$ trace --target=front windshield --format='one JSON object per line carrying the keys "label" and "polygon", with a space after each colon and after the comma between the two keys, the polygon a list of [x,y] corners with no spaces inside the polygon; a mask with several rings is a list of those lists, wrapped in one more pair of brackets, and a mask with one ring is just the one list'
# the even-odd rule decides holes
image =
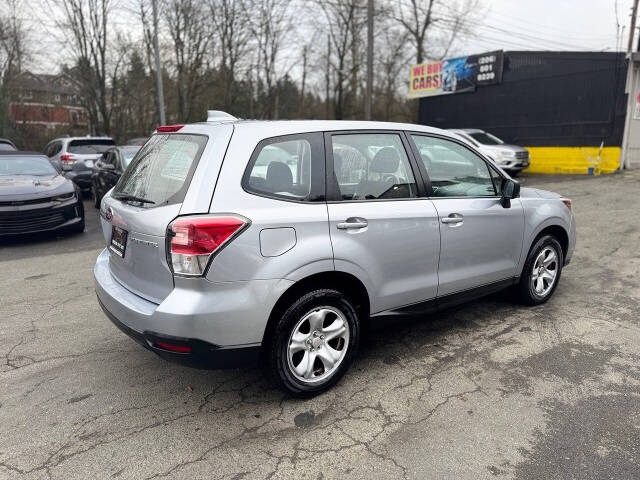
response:
{"label": "front windshield", "polygon": [[504,143],[503,141],[493,135],[486,132],[476,132],[472,133],[468,133],[468,135],[481,144],[488,145],[500,145]]}
{"label": "front windshield", "polygon": [[58,174],[47,158],[35,156],[0,156],[0,176],[30,175],[37,176],[54,176]]}

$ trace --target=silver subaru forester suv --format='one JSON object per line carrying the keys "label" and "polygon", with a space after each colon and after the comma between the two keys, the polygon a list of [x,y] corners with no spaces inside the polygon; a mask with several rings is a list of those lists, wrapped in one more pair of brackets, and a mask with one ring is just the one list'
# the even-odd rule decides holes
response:
{"label": "silver subaru forester suv", "polygon": [[362,329],[377,319],[414,315],[425,317],[437,310],[511,286],[526,305],[545,303],[557,287],[563,266],[569,262],[575,247],[575,225],[569,200],[551,192],[521,187],[487,158],[446,131],[410,124],[344,121],[241,121],[213,114],[208,122],[161,127],[139,151],[114,188],[102,199],[100,217],[107,248],[98,257],[94,271],[97,298],[109,318],[129,336],[166,359],[204,368],[221,368],[260,363],[275,382],[294,395],[309,396],[328,389],[341,378],[355,358]]}

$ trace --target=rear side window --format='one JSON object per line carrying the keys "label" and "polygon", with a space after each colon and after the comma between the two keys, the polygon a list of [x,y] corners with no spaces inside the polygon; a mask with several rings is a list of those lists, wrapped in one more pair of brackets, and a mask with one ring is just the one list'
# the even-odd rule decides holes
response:
{"label": "rear side window", "polygon": [[191,178],[201,154],[207,141],[207,137],[202,135],[174,134],[157,134],[151,138],[133,159],[114,189],[113,195],[128,195],[144,199],[154,203],[145,203],[144,206],[149,207],[179,203],[183,201]]}
{"label": "rear side window", "polygon": [[313,133],[267,139],[259,143],[250,160],[243,178],[243,187],[246,191],[263,196],[296,201],[316,201],[324,199],[324,158],[321,134]]}
{"label": "rear side window", "polygon": [[84,139],[80,140],[74,140],[70,141],[66,152],[73,154],[90,154],[103,153],[115,144],[114,140],[105,139],[101,140],[93,139]]}

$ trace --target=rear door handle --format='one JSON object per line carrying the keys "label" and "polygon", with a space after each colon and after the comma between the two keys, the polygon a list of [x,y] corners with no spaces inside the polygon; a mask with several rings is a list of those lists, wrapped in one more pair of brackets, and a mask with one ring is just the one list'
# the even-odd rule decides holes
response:
{"label": "rear door handle", "polygon": [[441,222],[445,224],[458,224],[463,222],[463,217],[462,215],[453,213],[448,216],[441,219]]}
{"label": "rear door handle", "polygon": [[351,229],[358,229],[367,227],[368,223],[366,219],[357,217],[349,217],[345,222],[341,222],[337,224],[337,228],[342,230]]}

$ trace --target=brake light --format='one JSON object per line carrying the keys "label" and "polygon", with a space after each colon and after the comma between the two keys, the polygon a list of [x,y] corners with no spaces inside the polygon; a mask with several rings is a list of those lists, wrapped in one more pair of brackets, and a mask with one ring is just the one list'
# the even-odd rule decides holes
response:
{"label": "brake light", "polygon": [[183,128],[185,126],[181,124],[180,124],[175,125],[157,126],[157,132],[161,132],[165,133],[169,132],[176,132]]}
{"label": "brake light", "polygon": [[156,342],[154,345],[155,347],[174,352],[179,353],[191,353],[191,347],[184,345],[179,345],[171,344],[163,342]]}
{"label": "brake light", "polygon": [[199,276],[205,273],[210,260],[221,247],[230,241],[244,229],[249,223],[247,219],[237,216],[205,216],[201,217],[184,217],[176,219],[169,227],[171,264],[175,273],[184,275]]}
{"label": "brake light", "polygon": [[60,156],[60,158],[61,162],[66,163],[70,163],[76,160],[75,159],[71,154],[64,154]]}

